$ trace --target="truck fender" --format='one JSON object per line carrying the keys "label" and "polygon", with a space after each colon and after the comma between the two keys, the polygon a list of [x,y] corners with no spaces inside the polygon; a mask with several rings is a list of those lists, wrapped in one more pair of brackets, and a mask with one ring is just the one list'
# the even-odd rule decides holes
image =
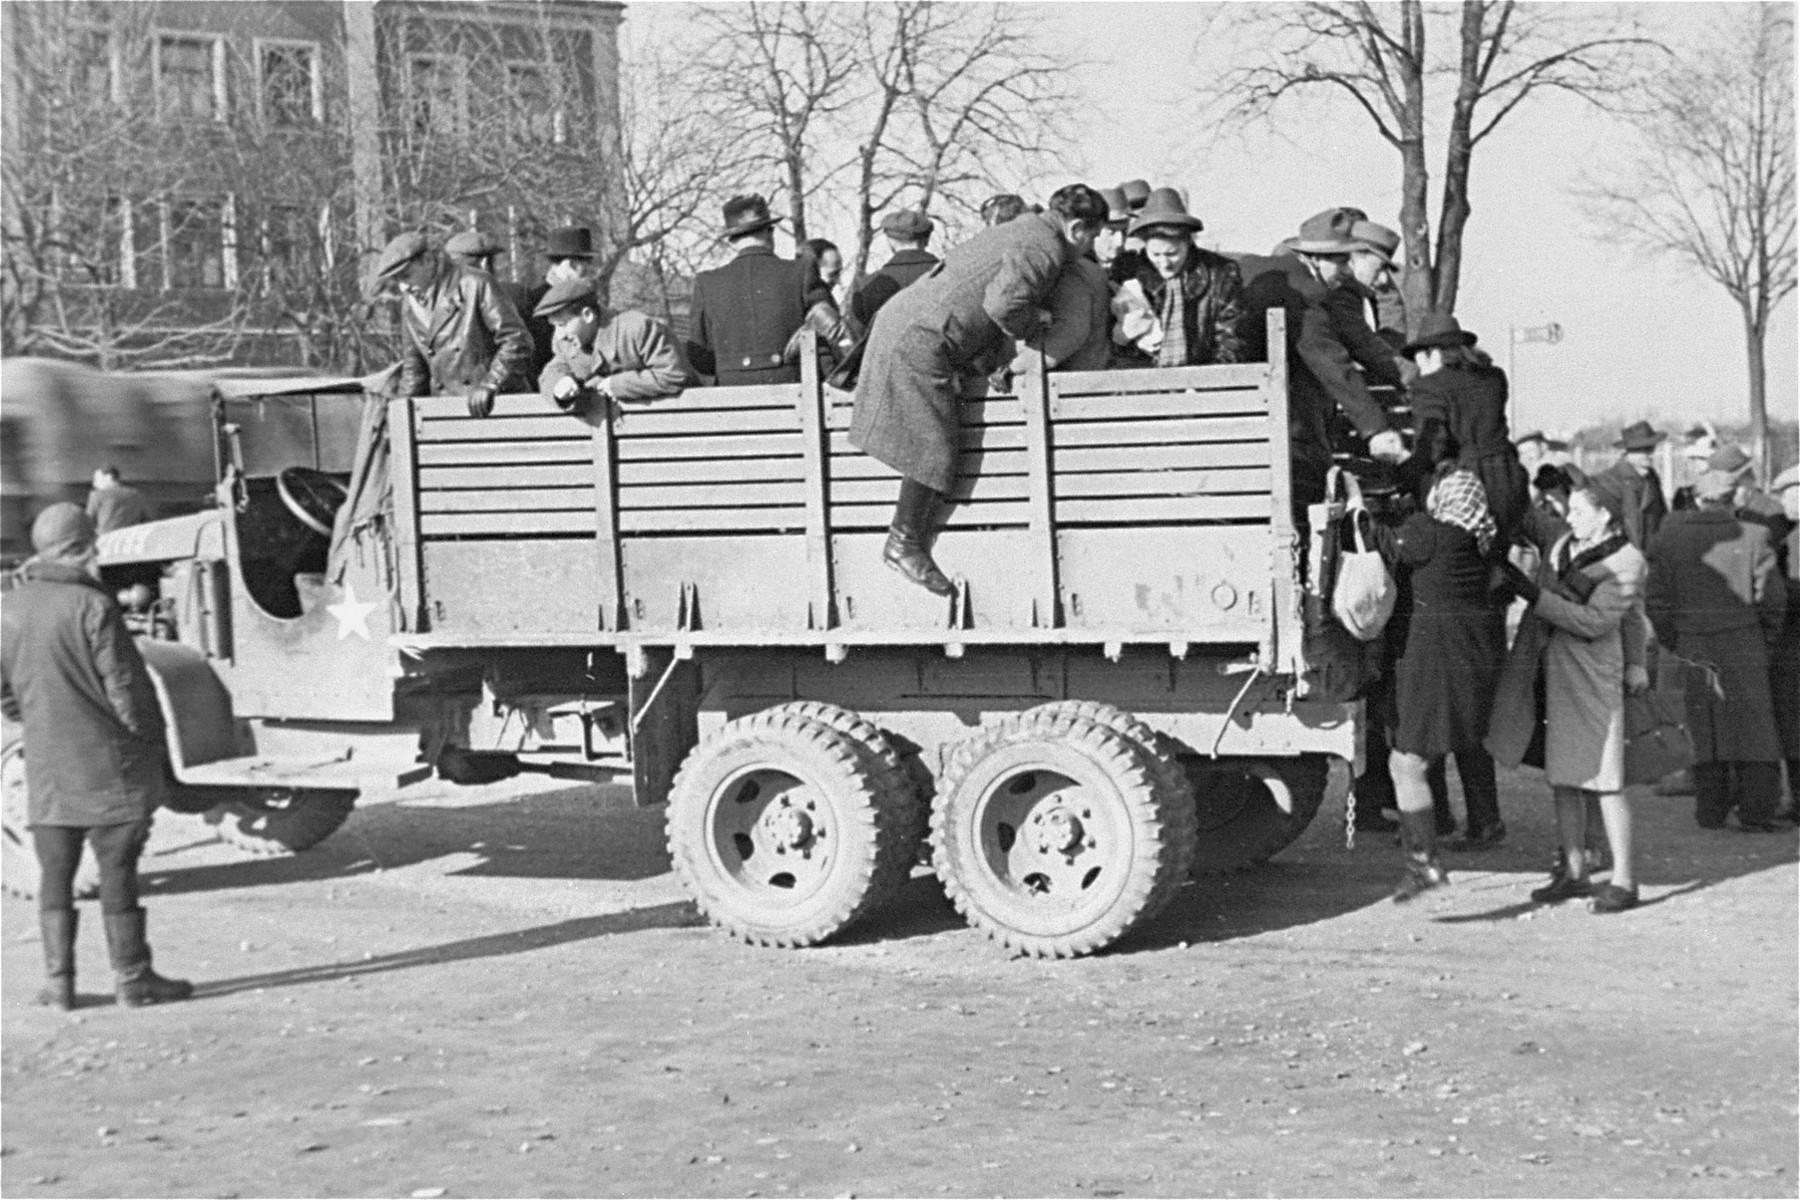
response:
{"label": "truck fender", "polygon": [[[169,764],[177,784],[190,783],[190,769],[208,763],[241,755],[239,725],[235,716],[231,696],[205,656],[193,647],[170,641],[143,639],[137,643],[147,665],[165,724]],[[193,808],[178,797],[170,806],[183,810]],[[203,809],[218,802],[216,794],[204,803],[194,800]]]}

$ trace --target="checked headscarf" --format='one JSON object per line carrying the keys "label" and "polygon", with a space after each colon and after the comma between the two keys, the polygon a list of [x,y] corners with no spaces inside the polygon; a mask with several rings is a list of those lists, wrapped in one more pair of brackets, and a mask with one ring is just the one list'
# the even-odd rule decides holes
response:
{"label": "checked headscarf", "polygon": [[1497,525],[1491,513],[1484,485],[1472,471],[1461,467],[1453,467],[1438,478],[1427,495],[1427,514],[1434,519],[1463,529],[1474,535],[1481,553],[1486,555],[1497,533]]}

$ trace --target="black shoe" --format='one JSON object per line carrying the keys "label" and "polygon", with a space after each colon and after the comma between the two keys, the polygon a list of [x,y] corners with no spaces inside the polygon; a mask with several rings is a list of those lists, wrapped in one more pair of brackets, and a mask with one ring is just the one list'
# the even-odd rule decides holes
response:
{"label": "black shoe", "polygon": [[1545,885],[1533,890],[1530,895],[1532,900],[1539,903],[1558,903],[1574,898],[1585,897],[1591,894],[1590,883],[1585,879],[1572,879],[1564,873],[1555,876]]}
{"label": "black shoe", "polygon": [[1406,873],[1391,895],[1394,903],[1406,903],[1425,892],[1448,884],[1449,877],[1446,871],[1435,862],[1424,863],[1410,862]]}
{"label": "black shoe", "polygon": [[118,1003],[125,1007],[139,1007],[152,1004],[183,1000],[192,996],[194,989],[190,981],[165,978],[147,968],[141,976],[129,979],[122,977],[117,980],[116,995]]}
{"label": "black shoe", "polygon": [[954,594],[954,587],[917,539],[896,530],[891,530],[883,554],[883,561],[910,582],[940,596],[948,597]]}
{"label": "black shoe", "polygon": [[1592,912],[1604,914],[1622,912],[1636,907],[1639,902],[1639,893],[1635,884],[1628,888],[1622,888],[1606,882],[1595,888],[1590,906]]}
{"label": "black shoe", "polygon": [[1396,833],[1401,829],[1399,823],[1378,813],[1371,814],[1358,814],[1354,819],[1354,827],[1357,832],[1389,834]]}
{"label": "black shoe", "polygon": [[1740,819],[1739,828],[1742,832],[1757,833],[1777,833],[1783,831],[1780,825],[1774,821],[1744,821]]}
{"label": "black shoe", "polygon": [[1477,852],[1498,847],[1505,840],[1506,828],[1503,822],[1497,821],[1489,825],[1476,829],[1471,829],[1459,836],[1448,841],[1445,848],[1457,852]]}

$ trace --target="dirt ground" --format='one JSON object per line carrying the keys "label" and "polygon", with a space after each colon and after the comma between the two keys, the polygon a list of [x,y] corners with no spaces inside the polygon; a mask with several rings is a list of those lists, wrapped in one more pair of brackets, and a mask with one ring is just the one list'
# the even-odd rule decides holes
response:
{"label": "dirt ground", "polygon": [[1453,860],[1454,886],[1405,908],[1385,900],[1400,864],[1391,838],[1364,837],[1349,851],[1335,812],[1266,868],[1189,885],[1160,920],[1107,954],[1067,963],[1010,959],[960,923],[930,876],[915,877],[899,905],[844,942],[800,953],[751,949],[699,924],[668,870],[659,810],[635,811],[621,788],[444,789],[362,807],[326,845],[295,859],[245,862],[191,824],[166,823],[144,867],[159,967],[200,983],[196,1002],[131,1012],[112,1006],[94,906],[81,940],[83,1007],[67,1016],[31,1006],[41,964],[31,906],[4,903],[4,1147],[0,1178],[6,1196],[1552,1195],[1795,1196],[1797,1171],[1797,839],[1696,829],[1687,798],[1639,801],[1645,907],[1617,917],[1530,904],[1552,837],[1541,782],[1506,780],[1507,845]]}

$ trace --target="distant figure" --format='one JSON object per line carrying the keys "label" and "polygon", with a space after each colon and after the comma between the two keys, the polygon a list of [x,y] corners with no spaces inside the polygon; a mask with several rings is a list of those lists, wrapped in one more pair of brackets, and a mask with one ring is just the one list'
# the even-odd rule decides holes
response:
{"label": "distant figure", "polygon": [[841,251],[835,243],[823,238],[811,238],[804,243],[807,256],[813,260],[820,280],[823,285],[834,292],[843,275],[844,263]]}
{"label": "distant figure", "polygon": [[97,469],[92,478],[92,489],[86,503],[86,514],[93,522],[98,534],[147,522],[153,518],[150,504],[142,492],[122,482],[119,468],[109,464]]}
{"label": "distant figure", "polygon": [[899,292],[934,268],[940,260],[925,249],[933,229],[933,222],[921,210],[905,210],[890,213],[882,220],[881,229],[893,250],[892,255],[880,269],[862,280],[852,294],[848,314],[854,329],[860,335],[866,333],[877,312]]}
{"label": "distant figure", "polygon": [[82,509],[66,501],[45,508],[31,526],[34,557],[25,563],[0,615],[0,711],[22,725],[31,835],[41,870],[38,904],[47,982],[37,1002],[63,1010],[75,1008],[75,951],[78,917],[71,888],[86,842],[101,871],[101,913],[120,1005],[130,1007],[188,997],[193,985],[156,974],[146,936],[146,914],[139,902],[137,865],[165,785],[165,728],[148,670],[109,590],[97,576],[94,526]]}
{"label": "distant figure", "polygon": [[533,381],[537,380],[556,352],[553,329],[547,321],[533,314],[552,288],[564,282],[597,279],[598,264],[590,230],[579,226],[566,226],[550,231],[545,241],[544,254],[547,265],[542,282],[522,290],[515,296],[516,304],[534,343],[533,356],[527,372]]}
{"label": "distant figure", "polygon": [[1669,511],[1664,495],[1662,482],[1653,465],[1654,451],[1666,436],[1641,419],[1623,430],[1617,446],[1625,452],[1621,460],[1603,474],[1611,479],[1624,496],[1624,527],[1633,545],[1643,550],[1656,535]]}

